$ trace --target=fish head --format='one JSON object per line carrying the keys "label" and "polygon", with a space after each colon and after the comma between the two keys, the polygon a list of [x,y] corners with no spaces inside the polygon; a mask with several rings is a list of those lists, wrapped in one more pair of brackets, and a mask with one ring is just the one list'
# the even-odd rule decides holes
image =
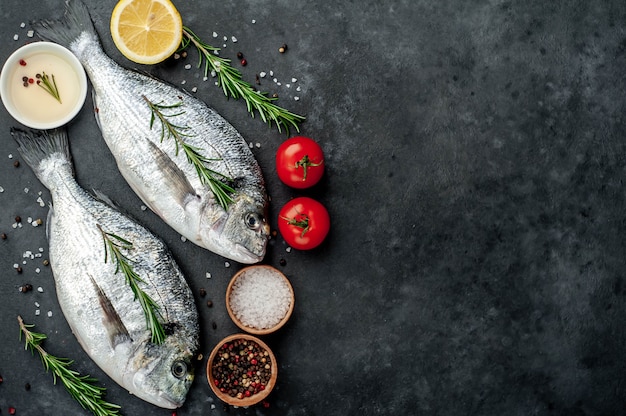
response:
{"label": "fish head", "polygon": [[124,378],[124,384],[130,392],[143,400],[163,408],[174,409],[182,406],[186,398],[189,389],[194,379],[194,369],[192,365],[193,352],[178,338],[169,335],[163,344],[155,345],[147,339],[136,349],[129,362]]}
{"label": "fish head", "polygon": [[202,216],[205,223],[201,223],[200,238],[205,245],[218,254],[241,263],[248,264],[260,262],[265,255],[270,229],[267,220],[267,204],[264,198],[254,198],[244,193],[234,195],[232,202],[226,211],[221,210],[217,216],[208,214]]}

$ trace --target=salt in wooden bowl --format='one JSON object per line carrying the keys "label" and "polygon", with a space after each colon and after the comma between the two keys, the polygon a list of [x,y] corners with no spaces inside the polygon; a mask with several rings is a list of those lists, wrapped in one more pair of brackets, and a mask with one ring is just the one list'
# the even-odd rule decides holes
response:
{"label": "salt in wooden bowl", "polygon": [[293,288],[285,275],[273,267],[266,265],[256,265],[244,268],[234,275],[227,288],[226,295],[226,305],[228,314],[236,325],[241,329],[251,334],[262,335],[271,333],[282,327],[289,319],[293,311],[295,299]]}

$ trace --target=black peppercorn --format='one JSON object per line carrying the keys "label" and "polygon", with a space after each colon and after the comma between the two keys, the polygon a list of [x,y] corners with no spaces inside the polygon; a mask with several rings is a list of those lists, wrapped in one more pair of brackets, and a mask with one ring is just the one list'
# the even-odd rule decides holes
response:
{"label": "black peppercorn", "polygon": [[16,216],[15,219],[16,222],[19,223],[21,222],[21,218],[20,216]]}
{"label": "black peppercorn", "polygon": [[201,297],[205,297],[207,293],[205,289],[204,288],[200,288],[199,291],[199,293]]}
{"label": "black peppercorn", "polygon": [[14,160],[13,166],[17,168],[18,167],[20,166],[20,162],[17,160],[15,162]]}
{"label": "black peppercorn", "polygon": [[207,300],[207,305],[210,309],[213,305],[213,302],[210,300],[208,302]]}
{"label": "black peppercorn", "polygon": [[286,260],[283,258],[282,257],[279,261],[279,263],[281,266],[285,266],[286,264]]}
{"label": "black peppercorn", "polygon": [[237,58],[241,60],[243,57],[243,56],[242,52],[237,52]]}
{"label": "black peppercorn", "polygon": [[6,240],[7,239],[7,235],[5,233],[1,233],[3,234],[0,234],[0,238],[3,240]]}
{"label": "black peppercorn", "polygon": [[23,270],[22,270],[21,266],[18,266],[16,269],[17,273],[22,273]]}

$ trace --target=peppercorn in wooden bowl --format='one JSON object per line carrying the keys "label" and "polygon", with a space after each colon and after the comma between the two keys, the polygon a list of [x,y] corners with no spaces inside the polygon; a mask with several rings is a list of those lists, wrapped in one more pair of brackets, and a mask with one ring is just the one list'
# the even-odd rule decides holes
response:
{"label": "peppercorn in wooden bowl", "polygon": [[242,333],[228,336],[219,342],[212,351],[207,362],[207,379],[212,390],[219,399],[226,403],[234,406],[245,407],[257,404],[268,396],[274,387],[277,379],[278,368],[275,357],[270,348],[262,341],[254,336]]}
{"label": "peppercorn in wooden bowl", "polygon": [[234,275],[227,288],[226,295],[226,305],[228,314],[236,325],[246,332],[258,335],[264,335],[275,331],[282,327],[289,319],[293,311],[295,299],[293,288],[285,275],[273,267],[266,265],[256,265],[244,268]]}

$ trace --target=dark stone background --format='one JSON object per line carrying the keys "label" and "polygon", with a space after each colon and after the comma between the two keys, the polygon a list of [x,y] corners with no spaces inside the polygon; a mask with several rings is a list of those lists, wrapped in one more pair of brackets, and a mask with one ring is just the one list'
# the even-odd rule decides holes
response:
{"label": "dark stone background", "polygon": [[[196,380],[180,415],[609,415],[625,414],[626,395],[624,315],[626,311],[624,192],[625,163],[626,5],[622,0],[588,1],[425,0],[361,1],[250,0],[210,2],[176,0],[184,21],[208,42],[224,48],[221,55],[232,59],[241,50],[250,64],[241,71],[253,83],[255,73],[273,70],[281,86],[266,77],[259,88],[280,95],[279,104],[308,117],[300,132],[318,140],[326,151],[327,173],[322,184],[307,192],[288,189],[277,179],[272,155],[285,136],[247,115],[244,103],[228,99],[195,68],[184,70],[185,63],[196,64],[194,52],[186,62],[139,68],[190,90],[226,117],[251,143],[264,170],[272,200],[272,227],[280,206],[294,195],[309,195],[326,204],[332,216],[333,230],[322,247],[310,252],[288,251],[280,235],[272,240],[265,262],[286,272],[296,291],[296,309],[288,326],[265,338],[280,360],[279,382],[266,408],[226,409],[212,396],[205,380],[206,356],[221,337],[238,331],[227,316],[223,298],[229,278],[241,267],[187,243],[146,210],[119,175],[93,119],[90,98],[69,131],[79,184],[105,193],[166,240],[183,269],[195,294],[202,321],[202,360],[198,362]],[[47,209],[37,205],[37,191],[47,203],[49,196],[26,165],[12,166],[18,156],[8,128],[16,124],[2,107],[0,113],[0,228],[9,238],[0,242],[0,376],[0,413],[15,406],[18,415],[74,415],[82,410],[25,349],[18,337],[17,314],[49,336],[44,346],[53,354],[74,358],[76,370],[96,376],[125,415],[172,415],[131,396],[108,379],[80,349],[57,305],[51,272],[36,260],[27,262],[20,276],[13,268],[27,250],[47,249],[44,226],[12,229],[15,215],[45,219]],[[29,20],[61,16],[62,0],[2,0],[0,7],[0,59],[26,42]],[[118,54],[109,36],[108,23],[114,0],[86,0],[107,52],[124,66],[137,67]],[[29,282],[45,292],[18,293],[18,286]],[[197,295],[201,286],[209,292],[205,299]],[[276,51],[285,42],[289,49],[284,55]],[[41,316],[35,316],[35,301],[40,303]]]}

